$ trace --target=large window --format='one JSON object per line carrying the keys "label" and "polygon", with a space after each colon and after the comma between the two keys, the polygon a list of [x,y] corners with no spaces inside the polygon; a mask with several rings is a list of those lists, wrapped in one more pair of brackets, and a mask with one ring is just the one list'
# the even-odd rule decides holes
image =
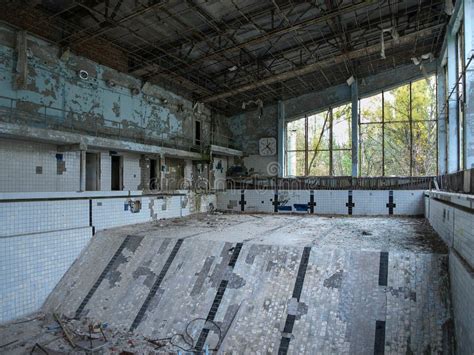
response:
{"label": "large window", "polygon": [[332,175],[336,176],[345,175],[350,175],[351,171],[351,104],[337,107],[287,123],[287,141],[286,146],[287,168],[287,175],[294,176],[325,176]]}
{"label": "large window", "polygon": [[361,176],[424,176],[437,174],[437,137],[435,76],[423,79],[360,100],[360,119],[359,123],[360,131],[359,159]]}
{"label": "large window", "polygon": [[460,170],[464,169],[464,148],[464,111],[465,83],[464,68],[465,64],[464,35],[464,27],[462,22],[459,27],[459,31],[457,32],[456,39],[457,43],[456,47],[457,63],[456,61],[457,77],[457,84],[456,89],[458,108],[458,133],[459,137],[458,141],[459,169]]}
{"label": "large window", "polygon": [[[436,78],[432,76],[365,98],[361,98],[359,102],[359,176],[424,176],[437,174],[437,132],[436,109]],[[286,144],[287,176],[351,176],[351,105],[347,104],[296,120],[287,123],[287,140]]]}

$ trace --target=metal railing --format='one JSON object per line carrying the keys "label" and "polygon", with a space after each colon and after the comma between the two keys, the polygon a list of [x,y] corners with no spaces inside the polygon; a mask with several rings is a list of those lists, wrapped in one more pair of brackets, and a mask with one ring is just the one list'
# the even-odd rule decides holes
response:
{"label": "metal railing", "polygon": [[76,133],[86,134],[91,136],[124,140],[143,144],[154,145],[188,151],[202,153],[206,148],[202,145],[196,145],[193,139],[184,136],[162,132],[153,127],[144,127],[129,121],[122,120],[121,122],[103,118],[101,115],[88,112],[78,112],[51,107],[27,101],[0,96],[0,120],[4,122],[26,124],[32,127],[54,129]]}
{"label": "metal railing", "polygon": [[241,146],[233,137],[226,135],[218,133],[212,132],[211,135],[211,144],[223,147],[239,150],[241,150]]}
{"label": "metal railing", "polygon": [[290,190],[401,190],[424,189],[429,189],[433,181],[436,177],[432,176],[420,177],[355,177],[345,176],[333,177],[335,176],[281,178],[271,177],[228,177],[226,181],[228,189],[260,189],[264,190],[269,189]]}

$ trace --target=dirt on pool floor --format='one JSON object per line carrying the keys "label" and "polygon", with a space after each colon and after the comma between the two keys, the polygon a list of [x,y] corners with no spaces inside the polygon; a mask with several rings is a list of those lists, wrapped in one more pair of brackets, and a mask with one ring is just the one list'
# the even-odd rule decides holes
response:
{"label": "dirt on pool floor", "polygon": [[[297,317],[291,337],[289,353],[296,354],[333,353],[373,353],[376,322],[382,320],[386,331],[384,343],[387,353],[422,353],[427,349],[449,353],[452,346],[452,323],[449,300],[449,282],[447,270],[447,247],[424,219],[400,217],[358,217],[291,215],[261,215],[203,214],[105,230],[96,234],[85,251],[70,269],[50,296],[42,312],[0,326],[0,353],[15,354],[78,354],[97,347],[97,353],[113,354],[173,353],[194,347],[202,329],[213,325],[204,323],[216,299],[219,286],[224,280],[228,286],[215,317],[216,323],[226,334],[221,350],[235,353],[278,352],[278,345],[285,336],[285,322],[289,315]],[[95,283],[114,253],[126,239],[130,240],[104,279],[88,299]],[[131,333],[130,326],[150,294],[151,298],[140,326]],[[308,255],[305,276],[296,300],[294,294],[305,251]],[[207,342],[213,348],[221,343],[221,333],[211,329]],[[80,304],[87,299],[87,303],[80,317],[75,319],[74,315]],[[186,336],[187,326],[196,317],[204,320],[194,324]],[[168,272],[163,274],[164,266],[175,250]],[[165,275],[154,293],[150,293],[161,274]],[[382,256],[385,252],[388,265],[382,266]],[[385,270],[385,281],[381,280],[381,270]],[[241,249],[230,263],[237,247]],[[52,316],[58,312],[61,323]]]}

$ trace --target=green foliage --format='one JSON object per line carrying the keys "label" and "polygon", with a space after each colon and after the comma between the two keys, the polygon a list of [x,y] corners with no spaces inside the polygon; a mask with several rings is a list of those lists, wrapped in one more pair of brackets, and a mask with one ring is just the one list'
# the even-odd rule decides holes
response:
{"label": "green foliage", "polygon": [[[382,93],[360,100],[360,143],[359,160],[361,176],[381,176],[385,171],[385,175],[407,176],[411,174],[415,176],[436,175],[436,101],[435,76],[427,80],[423,79],[412,83],[411,96],[409,84],[384,92],[382,106]],[[332,109],[332,115],[327,111],[308,117],[308,165],[309,175],[350,175],[352,166],[351,149],[351,105],[347,104]],[[288,124],[287,132],[289,136],[287,149],[296,151],[288,154],[289,163],[293,164],[294,175],[305,175],[305,117]],[[330,172],[331,151],[332,149],[332,172]]]}

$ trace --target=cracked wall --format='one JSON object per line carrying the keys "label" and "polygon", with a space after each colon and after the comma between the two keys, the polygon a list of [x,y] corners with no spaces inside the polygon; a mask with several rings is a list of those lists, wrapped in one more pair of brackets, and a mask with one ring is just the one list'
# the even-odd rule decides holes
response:
{"label": "cracked wall", "polygon": [[[208,144],[210,139],[211,111],[205,107],[201,111],[193,109],[193,103],[156,85],[142,82],[135,78],[66,51],[62,53],[56,46],[27,34],[27,82],[24,89],[16,90],[12,87],[15,76],[17,57],[15,49],[16,31],[3,24],[0,28],[0,90],[1,94],[0,103],[2,120],[12,120],[6,114],[12,104],[18,114],[13,123],[17,123],[27,120],[29,124],[78,130],[91,134],[98,134],[130,139],[140,141],[178,140],[181,145],[192,144],[194,120],[201,120],[203,145]],[[83,80],[78,76],[81,69],[88,73],[88,80]],[[46,114],[49,119],[39,119],[38,114]]]}

